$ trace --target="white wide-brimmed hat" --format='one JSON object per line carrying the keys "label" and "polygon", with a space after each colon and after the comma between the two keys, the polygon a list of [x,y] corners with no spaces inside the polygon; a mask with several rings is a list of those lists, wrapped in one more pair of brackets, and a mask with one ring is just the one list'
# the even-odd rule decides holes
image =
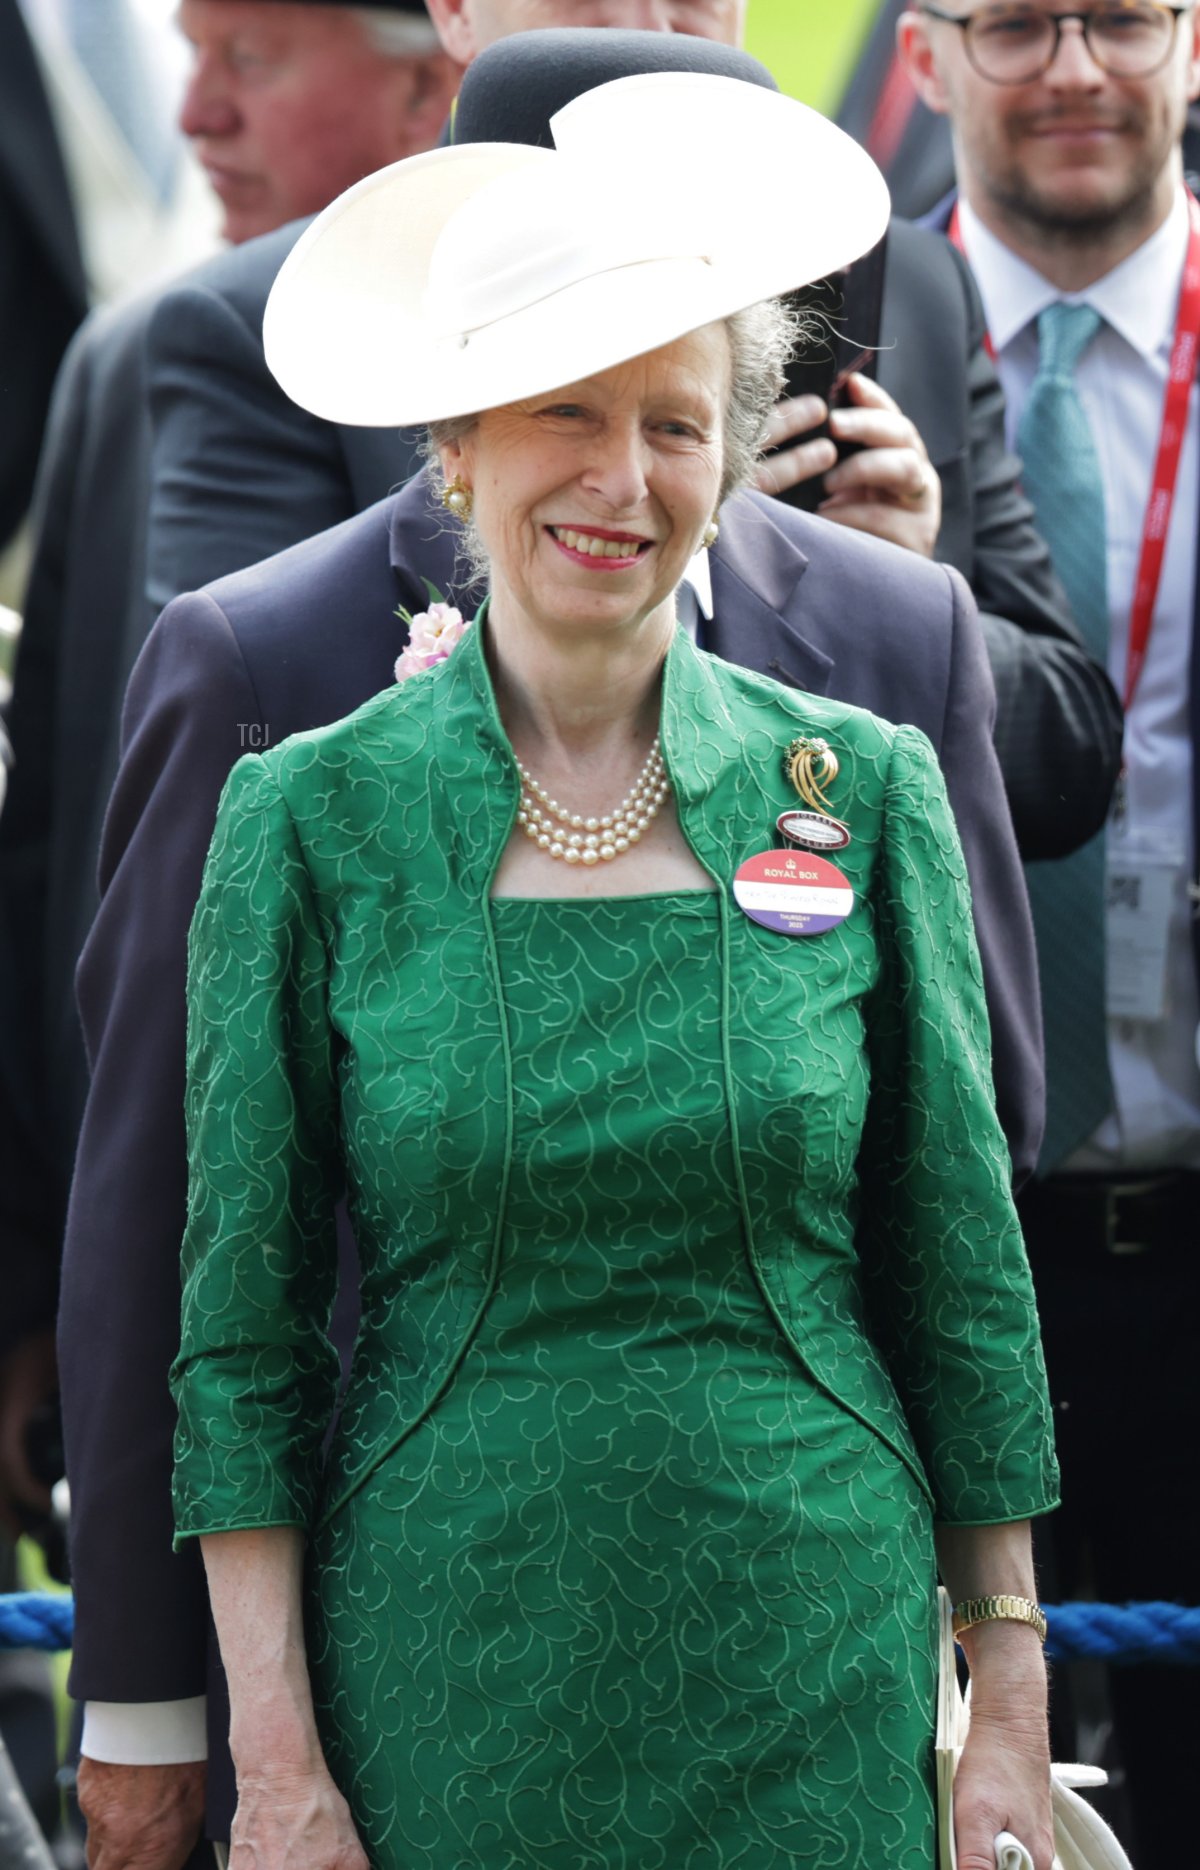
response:
{"label": "white wide-brimmed hat", "polygon": [[584,92],[552,117],[554,149],[499,143],[447,147],[395,164],[357,183],[319,215],[286,259],[268,300],[264,322],[266,361],[289,397],[319,417],[355,426],[403,426],[479,412],[580,380],[739,310],[834,273],[878,243],[891,208],[884,179],[864,150],[818,113],[787,97],[735,79],[690,72],[657,72],[624,77]]}

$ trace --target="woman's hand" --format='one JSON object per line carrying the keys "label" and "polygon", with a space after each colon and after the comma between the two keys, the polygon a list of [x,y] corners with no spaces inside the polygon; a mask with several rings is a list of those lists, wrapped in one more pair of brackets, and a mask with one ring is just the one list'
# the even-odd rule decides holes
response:
{"label": "woman's hand", "polygon": [[1036,1870],[1051,1870],[1054,1854],[1050,1793],[1050,1761],[1045,1722],[1032,1724],[1017,1717],[989,1717],[973,1711],[968,1736],[955,1778],[954,1807],[958,1870],[995,1870],[995,1839],[999,1833],[1008,1831],[1029,1850]]}
{"label": "woman's hand", "polygon": [[323,1764],[309,1768],[264,1764],[238,1773],[238,1803],[231,1834],[229,1870],[369,1870],[368,1860],[353,1825],[348,1806]]}
{"label": "woman's hand", "polygon": [[[998,1618],[967,1626],[959,1636],[971,1676],[971,1710],[968,1736],[955,1778],[954,1805],[958,1870],[995,1870],[995,1837],[1006,1830],[1029,1850],[1036,1870],[1051,1870],[1054,1856],[1045,1662],[1038,1634],[1026,1623]],[[1018,1521],[989,1526],[935,1528],[939,1565],[953,1602],[1006,1593],[1033,1600],[1035,1591],[1029,1521]]]}
{"label": "woman's hand", "polygon": [[955,1781],[954,1802],[956,1843],[959,1870],[995,1870],[994,1839],[1003,1830],[1012,1834],[1031,1853],[1036,1870],[1051,1870],[1054,1854],[1050,1790],[1050,1764],[1045,1663],[1038,1635],[1027,1625],[999,1620],[970,1627],[961,1636],[972,1679],[970,1726]]}
{"label": "woman's hand", "polygon": [[238,1803],[232,1829],[229,1870],[370,1870],[346,1803],[328,1772],[316,1727],[305,1655],[301,1595],[304,1537],[296,1526],[274,1526],[205,1534],[202,1543],[211,1601],[230,1687],[230,1743],[237,1779]]}

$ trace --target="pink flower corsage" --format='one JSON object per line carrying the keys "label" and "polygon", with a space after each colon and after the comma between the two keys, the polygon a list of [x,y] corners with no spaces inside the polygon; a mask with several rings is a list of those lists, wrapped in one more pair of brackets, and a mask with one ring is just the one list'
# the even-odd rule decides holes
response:
{"label": "pink flower corsage", "polygon": [[427,611],[412,615],[400,608],[397,613],[409,626],[409,642],[395,663],[395,680],[402,682],[448,658],[470,624],[455,607],[441,600],[431,602]]}

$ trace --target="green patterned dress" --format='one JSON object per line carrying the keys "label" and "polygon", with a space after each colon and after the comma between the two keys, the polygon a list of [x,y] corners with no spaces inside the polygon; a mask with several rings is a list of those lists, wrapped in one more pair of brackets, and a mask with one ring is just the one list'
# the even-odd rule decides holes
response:
{"label": "green patterned dress", "polygon": [[[956,842],[932,758],[917,735],[714,664],[680,639],[667,662],[662,735],[684,829],[718,889],[591,901],[491,901],[488,888],[515,811],[515,779],[475,633],[447,664],[338,723],[239,766],[226,791],[193,934],[189,1114],[194,1166],[179,1395],[179,1534],[283,1522],[310,1527],[309,1650],[321,1732],[377,1870],[932,1870],[933,1519],[966,1523],[1026,1516],[1056,1499],[1036,1326],[988,1090],[986,1032]],[[835,742],[846,777],[855,909],[843,927],[809,940],[770,935],[732,905],[727,882],[788,801],[778,756],[805,727]],[[345,1411],[328,1464],[318,1456],[332,1395],[330,1207],[346,1177],[363,1261],[364,1320]]]}

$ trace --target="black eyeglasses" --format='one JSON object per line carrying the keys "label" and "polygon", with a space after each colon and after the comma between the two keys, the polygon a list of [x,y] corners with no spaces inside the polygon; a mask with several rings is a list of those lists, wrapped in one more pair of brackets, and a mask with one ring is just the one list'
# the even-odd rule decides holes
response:
{"label": "black eyeglasses", "polygon": [[998,84],[1023,84],[1040,77],[1052,66],[1058,52],[1064,22],[1079,22],[1091,58],[1108,76],[1134,78],[1150,76],[1166,63],[1174,43],[1178,20],[1194,9],[1190,6],[1159,5],[1137,2],[1132,4],[1108,4],[1081,10],[1055,13],[1030,5],[993,5],[963,17],[926,4],[919,11],[962,30],[967,58],[981,77]]}

